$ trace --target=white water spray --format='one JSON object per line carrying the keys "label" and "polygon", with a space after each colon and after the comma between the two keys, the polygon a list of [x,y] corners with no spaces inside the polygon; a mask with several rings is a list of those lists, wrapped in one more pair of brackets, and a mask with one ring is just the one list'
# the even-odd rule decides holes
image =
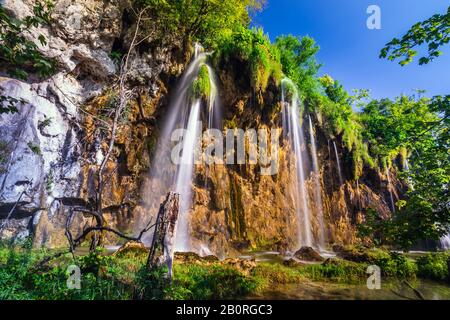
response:
{"label": "white water spray", "polygon": [[[294,151],[296,163],[297,182],[295,185],[295,197],[297,209],[298,233],[298,243],[299,247],[304,246],[313,246],[313,240],[311,228],[311,214],[308,205],[308,200],[305,187],[305,177],[303,161],[302,148],[304,141],[302,129],[300,122],[299,107],[299,96],[294,84],[288,79],[283,79],[281,84],[282,90],[282,103],[283,129]],[[287,89],[288,89],[293,92],[288,92],[292,95],[289,104],[286,99]]]}
{"label": "white water spray", "polygon": [[189,251],[191,247],[189,232],[189,226],[188,222],[189,218],[189,213],[191,205],[191,186],[194,169],[194,160],[195,150],[198,143],[198,135],[201,130],[199,121],[199,114],[201,101],[197,98],[192,104],[187,125],[187,133],[184,137],[182,144],[182,149],[181,162],[178,167],[175,183],[175,192],[180,194],[180,213],[178,219],[178,224],[176,233],[175,248],[176,251]]}
{"label": "white water spray", "polygon": [[[180,194],[180,209],[175,238],[175,251],[206,251],[203,249],[193,247],[189,230],[190,211],[192,204],[192,182],[195,169],[194,161],[195,151],[199,146],[198,139],[201,135],[201,129],[198,122],[203,112],[210,128],[215,122],[219,123],[220,116],[217,95],[217,88],[213,71],[206,63],[207,54],[200,45],[196,44],[194,57],[182,76],[172,97],[158,141],[152,162],[149,179],[144,189],[143,199],[146,210],[145,217],[141,217],[135,228],[136,231],[141,230],[143,225],[148,221],[149,217],[155,216],[167,193],[172,190]],[[192,99],[190,92],[191,86],[198,76],[200,68],[204,65],[208,67],[211,88],[206,107],[201,99]],[[171,136],[174,130],[180,128],[186,129],[186,133],[183,137],[181,160],[179,165],[172,164],[171,155],[172,147]],[[149,242],[152,237],[149,233],[143,241]]]}
{"label": "white water spray", "polygon": [[444,236],[440,239],[441,248],[444,250],[450,250],[450,233]]}
{"label": "white water spray", "polygon": [[390,176],[389,170],[390,169],[386,168],[386,172],[388,183],[387,188],[389,192],[391,205],[392,212],[394,212],[396,211],[395,206],[394,199],[392,191],[392,186]]}

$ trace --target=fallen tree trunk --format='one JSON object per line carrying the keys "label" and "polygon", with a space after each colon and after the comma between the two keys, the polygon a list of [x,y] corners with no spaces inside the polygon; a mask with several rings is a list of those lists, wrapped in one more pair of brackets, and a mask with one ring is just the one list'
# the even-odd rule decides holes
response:
{"label": "fallen tree trunk", "polygon": [[175,233],[179,210],[179,194],[170,192],[164,202],[160,206],[156,221],[152,242],[147,262],[147,270],[152,271],[167,264],[168,270],[168,277],[170,281],[172,278],[172,269],[174,250]]}

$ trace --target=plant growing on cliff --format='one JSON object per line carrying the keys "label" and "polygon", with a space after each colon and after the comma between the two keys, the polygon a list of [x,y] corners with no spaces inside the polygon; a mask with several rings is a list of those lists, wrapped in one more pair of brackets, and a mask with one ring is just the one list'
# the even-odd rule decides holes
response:
{"label": "plant growing on cliff", "polygon": [[356,180],[362,175],[364,166],[374,167],[375,163],[369,152],[368,147],[363,138],[363,133],[365,128],[361,122],[359,114],[355,113],[352,106],[354,102],[358,100],[359,93],[351,97],[339,82],[327,75],[319,79],[326,96],[322,96],[315,94],[309,101],[327,120],[328,131],[334,136],[341,136],[343,144],[351,154],[353,166],[353,175]]}
{"label": "plant growing on cliff", "polygon": [[211,90],[210,78],[209,71],[207,65],[204,64],[200,67],[199,72],[197,77],[193,82],[190,89],[191,91],[191,96],[195,99],[199,99],[199,98],[207,100],[209,98]]}
{"label": "plant growing on cliff", "polygon": [[[30,40],[35,36],[32,32],[32,27],[36,28],[50,23],[50,12],[53,6],[50,1],[41,2],[37,1],[33,8],[33,14],[22,19],[18,19],[11,16],[4,8],[0,6],[0,60],[10,75],[19,79],[26,80],[30,72],[35,72],[41,77],[48,76],[54,72],[55,68],[55,62],[51,59],[45,57],[39,50],[38,46],[34,41]],[[38,34],[37,39],[43,46],[47,43],[45,38],[42,34]]]}
{"label": "plant growing on cliff", "polygon": [[28,148],[35,154],[39,156],[43,155],[42,154],[41,150],[39,146],[39,145],[36,144],[31,141],[30,140],[27,144]]}
{"label": "plant growing on cliff", "polygon": [[278,84],[283,76],[281,68],[279,52],[276,47],[271,44],[267,35],[265,35],[262,29],[249,29],[242,26],[238,26],[233,31],[225,33],[219,40],[215,54],[216,61],[220,59],[227,61],[234,59],[244,62],[247,69],[245,73],[250,75],[250,84],[252,88],[256,93],[260,94],[265,91],[271,76]]}

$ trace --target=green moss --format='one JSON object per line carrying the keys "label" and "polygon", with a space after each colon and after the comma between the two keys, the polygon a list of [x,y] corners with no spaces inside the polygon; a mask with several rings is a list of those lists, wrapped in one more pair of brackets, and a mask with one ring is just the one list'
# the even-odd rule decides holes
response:
{"label": "green moss", "polygon": [[208,67],[204,64],[200,67],[199,72],[197,77],[193,82],[191,88],[191,96],[195,99],[209,99],[211,88],[209,72]]}

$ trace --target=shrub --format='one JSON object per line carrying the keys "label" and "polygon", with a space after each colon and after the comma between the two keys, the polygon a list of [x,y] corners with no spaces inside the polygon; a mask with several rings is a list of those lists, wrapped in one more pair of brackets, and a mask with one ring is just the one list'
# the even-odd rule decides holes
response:
{"label": "shrub", "polygon": [[265,35],[262,29],[248,29],[245,27],[237,27],[234,31],[223,34],[218,43],[218,47],[215,53],[215,61],[222,59],[227,60],[234,58],[246,63],[247,69],[245,74],[250,74],[250,84],[255,92],[263,92],[266,90],[270,77],[273,77],[278,84],[282,80],[283,74],[281,69],[279,50],[271,44],[267,35]]}
{"label": "shrub", "polygon": [[450,259],[450,254],[446,253],[430,253],[417,259],[418,273],[419,277],[427,278],[435,280],[444,280],[449,277],[449,273],[447,261]]}

